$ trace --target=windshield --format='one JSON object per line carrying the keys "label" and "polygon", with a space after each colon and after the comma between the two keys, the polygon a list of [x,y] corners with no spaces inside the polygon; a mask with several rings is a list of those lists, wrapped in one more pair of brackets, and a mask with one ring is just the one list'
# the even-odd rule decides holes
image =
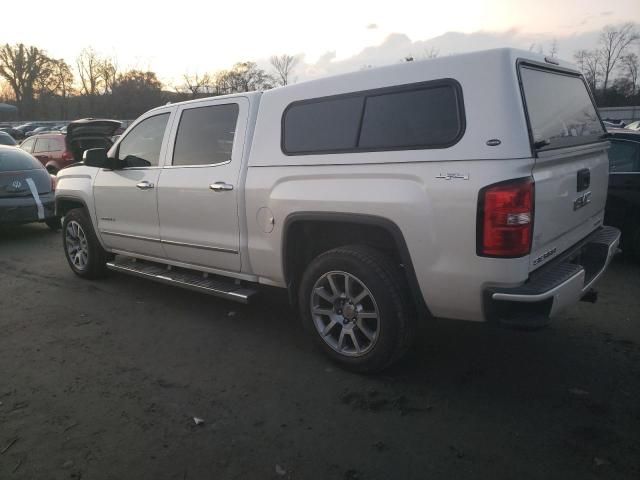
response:
{"label": "windshield", "polygon": [[543,70],[523,65],[520,70],[522,83],[532,134],[534,146],[538,149],[547,149],[571,146],[597,141],[605,133],[594,105],[584,82],[581,77]]}

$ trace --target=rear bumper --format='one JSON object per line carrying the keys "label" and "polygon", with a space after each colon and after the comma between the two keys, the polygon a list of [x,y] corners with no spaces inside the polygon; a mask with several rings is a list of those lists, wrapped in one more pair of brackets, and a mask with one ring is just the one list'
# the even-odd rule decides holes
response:
{"label": "rear bumper", "polygon": [[55,216],[55,201],[53,192],[48,194],[42,194],[39,196],[43,207],[44,218],[40,219],[38,215],[38,208],[35,200],[32,196],[28,196],[9,198],[0,198],[0,224],[5,224],[28,223],[41,221]]}
{"label": "rear bumper", "polygon": [[554,316],[561,311],[577,302],[590,291],[609,265],[618,248],[621,232],[616,228],[604,226],[597,230],[577,245],[562,254],[559,259],[533,272],[528,280],[522,286],[506,288],[492,288],[487,291],[485,298],[486,313],[489,319],[510,323],[525,324],[535,322],[541,322]]}

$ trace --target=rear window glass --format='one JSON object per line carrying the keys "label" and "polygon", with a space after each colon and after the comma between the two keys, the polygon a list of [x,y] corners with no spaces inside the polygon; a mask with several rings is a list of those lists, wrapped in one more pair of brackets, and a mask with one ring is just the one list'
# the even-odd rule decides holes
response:
{"label": "rear window glass", "polygon": [[460,90],[452,80],[440,80],[431,82],[358,92],[350,94],[296,102],[290,105],[284,113],[282,139],[282,151],[287,154],[304,154],[433,148],[443,148],[455,144],[464,131],[464,114]]}
{"label": "rear window glass", "polygon": [[528,67],[521,67],[521,75],[522,83],[534,145],[539,149],[548,149],[571,146],[597,141],[605,133],[601,124],[594,105],[584,82],[581,77],[552,72]]}
{"label": "rear window glass", "polygon": [[30,155],[19,149],[9,147],[0,149],[0,172],[26,170],[42,169],[44,168],[40,162]]}
{"label": "rear window glass", "polygon": [[418,147],[426,145],[436,146],[452,142],[459,133],[460,123],[454,89],[449,86],[441,87],[367,97],[360,138],[359,147],[367,149],[371,148]]}
{"label": "rear window glass", "polygon": [[217,105],[187,109],[182,114],[175,142],[173,161],[173,166],[198,165],[207,165],[223,163],[231,160],[232,150],[239,109],[238,104]]}
{"label": "rear window glass", "polygon": [[346,97],[303,103],[291,106],[285,114],[284,131],[284,147],[287,152],[295,153],[310,152],[321,152],[352,149],[356,147],[358,131],[364,98],[360,97]]}

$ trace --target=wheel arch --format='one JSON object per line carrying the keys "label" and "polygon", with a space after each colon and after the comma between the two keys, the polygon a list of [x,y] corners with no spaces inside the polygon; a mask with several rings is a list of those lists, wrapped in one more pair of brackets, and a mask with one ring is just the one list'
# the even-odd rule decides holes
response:
{"label": "wheel arch", "polygon": [[[430,314],[421,291],[406,242],[402,232],[395,222],[383,217],[373,215],[332,212],[297,212],[289,215],[285,220],[283,226],[282,251],[282,270],[291,301],[295,303],[297,294],[297,288],[306,263],[322,252],[341,246],[357,243],[377,248],[391,255],[393,259],[401,268],[410,290],[411,297],[418,313],[422,316]],[[328,229],[329,235],[316,235],[321,229]]]}
{"label": "wheel arch", "polygon": [[90,214],[88,207],[85,201],[78,197],[65,195],[63,196],[56,196],[55,203],[55,212],[56,216],[62,217],[69,211],[75,208],[82,208],[86,210]]}

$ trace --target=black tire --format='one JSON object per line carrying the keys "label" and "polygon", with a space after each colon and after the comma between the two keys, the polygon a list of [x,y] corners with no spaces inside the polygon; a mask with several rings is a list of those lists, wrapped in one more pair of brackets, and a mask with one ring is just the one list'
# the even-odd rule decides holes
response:
{"label": "black tire", "polygon": [[[415,309],[409,297],[407,283],[400,269],[384,254],[368,246],[354,245],[341,247],[322,253],[309,264],[303,275],[299,289],[299,309],[303,323],[321,349],[332,359],[347,369],[360,373],[372,373],[384,370],[400,359],[409,349],[415,337],[416,326]],[[371,293],[370,297],[373,305],[377,306],[378,313],[376,341],[370,341],[368,351],[364,348],[362,354],[344,354],[338,351],[325,340],[328,334],[323,335],[317,325],[321,316],[312,314],[312,308],[319,308],[315,303],[318,297],[313,291],[316,284],[326,279],[329,272],[337,272],[339,279],[344,272],[350,275]],[[326,329],[335,317],[343,321],[334,324],[340,329],[344,328],[345,317],[337,317],[326,315]],[[333,314],[344,312],[338,307],[334,307]],[[356,319],[351,320],[354,324],[359,321],[357,312]],[[350,341],[354,348],[356,342]]]}
{"label": "black tire", "polygon": [[[74,273],[79,276],[86,279],[94,279],[103,277],[106,273],[106,262],[110,260],[113,256],[104,250],[97,239],[91,220],[86,210],[80,208],[70,210],[65,214],[63,222],[63,245],[65,257]],[[87,258],[85,265],[81,268],[70,258],[68,247],[68,230],[70,222],[76,222],[82,229],[86,238]]]}
{"label": "black tire", "polygon": [[56,168],[52,166],[48,166],[50,167],[46,167],[47,170],[49,174],[56,176],[59,170]]}
{"label": "black tire", "polygon": [[51,217],[46,219],[45,218],[45,223],[50,229],[54,231],[58,231],[61,227],[61,221],[60,217]]}

